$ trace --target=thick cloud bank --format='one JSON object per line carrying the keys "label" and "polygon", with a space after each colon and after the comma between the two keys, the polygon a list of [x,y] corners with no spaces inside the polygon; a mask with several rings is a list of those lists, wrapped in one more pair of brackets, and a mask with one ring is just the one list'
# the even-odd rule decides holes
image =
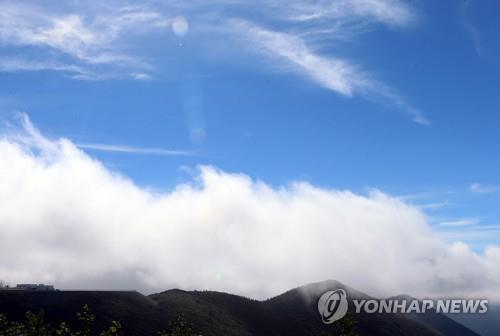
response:
{"label": "thick cloud bank", "polygon": [[211,167],[200,167],[199,176],[190,183],[179,185],[170,192],[161,195],[138,187],[131,181],[111,171],[79,149],[70,140],[49,141],[39,134],[26,119],[23,134],[4,135],[0,142],[0,278],[9,282],[48,282],[62,288],[137,289],[148,292],[174,287],[222,290],[259,298],[270,296],[292,287],[314,281],[336,279],[375,295],[406,293],[417,295],[480,295],[499,300],[500,276],[500,247],[489,247],[482,256],[473,253],[464,243],[445,244],[434,235],[421,211],[381,192],[374,192],[367,196],[345,191],[330,190],[299,182],[280,188],[274,188],[241,174],[229,174]]}

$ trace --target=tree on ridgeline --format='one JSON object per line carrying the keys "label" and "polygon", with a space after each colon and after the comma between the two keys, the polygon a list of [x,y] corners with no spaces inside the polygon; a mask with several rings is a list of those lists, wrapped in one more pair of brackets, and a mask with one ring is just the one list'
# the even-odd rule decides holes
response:
{"label": "tree on ridgeline", "polygon": [[352,313],[348,312],[342,319],[335,322],[334,324],[336,332],[334,333],[323,330],[318,336],[359,336],[356,332],[356,322]]}
{"label": "tree on ridgeline", "polygon": [[171,323],[170,331],[168,332],[163,331],[158,333],[158,336],[190,336],[194,335],[193,331],[191,327],[185,320],[181,314],[174,322],[175,323]]}
{"label": "tree on ridgeline", "polygon": [[357,336],[357,333],[355,332],[356,326],[356,322],[352,313],[352,312],[348,311],[346,315],[340,320],[336,321],[336,327],[338,328],[339,336]]}
{"label": "tree on ridgeline", "polygon": [[0,314],[0,336],[92,336],[96,335],[101,336],[116,336],[121,335],[121,327],[120,323],[113,320],[107,328],[99,332],[93,332],[95,320],[96,316],[92,314],[88,305],[84,305],[83,310],[76,315],[80,325],[78,329],[73,330],[68,323],[63,322],[56,328],[52,328],[49,324],[45,323],[45,315],[42,309],[36,314],[30,311],[26,313],[24,322],[8,321],[5,315]]}

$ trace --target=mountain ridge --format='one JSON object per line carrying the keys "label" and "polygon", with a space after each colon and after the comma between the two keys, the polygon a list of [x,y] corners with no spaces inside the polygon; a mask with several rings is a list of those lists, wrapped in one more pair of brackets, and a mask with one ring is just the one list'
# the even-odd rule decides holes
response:
{"label": "mountain ridge", "polygon": [[[155,335],[157,331],[168,330],[171,324],[178,316],[182,316],[198,332],[205,336],[227,335],[270,336],[338,335],[337,325],[323,325],[317,306],[318,297],[326,291],[341,288],[347,292],[349,299],[358,298],[370,299],[370,296],[335,280],[312,283],[291,289],[271,298],[261,301],[223,292],[211,291],[187,291],[179,289],[172,289],[147,296],[134,292],[96,292],[80,291],[43,293],[12,291],[0,291],[0,312],[15,320],[21,319],[27,310],[36,311],[43,308],[50,322],[54,325],[63,321],[75,322],[73,315],[85,304],[89,304],[97,317],[97,326],[105,325],[112,320],[122,321],[124,335]],[[427,319],[399,314],[371,314],[361,313],[352,315],[356,323],[355,331],[357,335],[384,336],[390,335],[411,336],[437,336],[441,335],[460,336],[478,336],[474,332],[445,316],[438,313]],[[353,312],[354,306],[350,303],[348,311]]]}

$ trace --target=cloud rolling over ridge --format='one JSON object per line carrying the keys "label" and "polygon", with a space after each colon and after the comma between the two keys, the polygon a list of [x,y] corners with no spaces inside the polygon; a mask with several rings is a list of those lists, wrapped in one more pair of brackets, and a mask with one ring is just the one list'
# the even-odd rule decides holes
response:
{"label": "cloud rolling over ridge", "polygon": [[0,141],[0,277],[9,282],[49,282],[63,288],[137,289],[149,292],[175,287],[223,290],[260,298],[267,297],[301,284],[327,279],[337,279],[372,294],[389,295],[404,293],[415,295],[479,295],[499,300],[500,272],[500,248],[492,245],[480,256],[463,243],[446,244],[434,234],[421,210],[377,190],[367,195],[323,188],[300,182],[276,188],[242,174],[230,174],[212,167],[200,167],[198,176],[189,183],[179,185],[168,193],[154,193],[140,187],[88,155],[68,139],[48,140],[26,122],[27,129],[16,134],[5,134]]}

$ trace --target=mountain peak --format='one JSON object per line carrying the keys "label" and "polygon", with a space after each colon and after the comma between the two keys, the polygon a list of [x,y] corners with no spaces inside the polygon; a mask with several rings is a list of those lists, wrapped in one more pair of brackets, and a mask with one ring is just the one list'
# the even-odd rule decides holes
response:
{"label": "mountain peak", "polygon": [[310,300],[317,300],[321,295],[327,291],[339,289],[345,290],[349,298],[355,298],[359,299],[364,298],[371,298],[368,295],[350,287],[337,280],[330,279],[324,281],[311,283],[295,288],[275,297],[271,300],[286,296],[292,295],[294,293],[299,294],[309,301]]}

